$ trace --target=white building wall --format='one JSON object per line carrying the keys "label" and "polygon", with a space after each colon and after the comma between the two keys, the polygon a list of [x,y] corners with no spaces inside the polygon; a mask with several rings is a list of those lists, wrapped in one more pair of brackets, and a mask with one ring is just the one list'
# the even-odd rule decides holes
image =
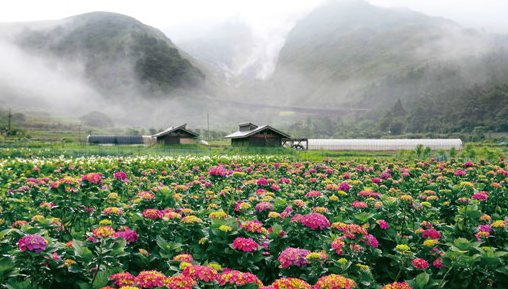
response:
{"label": "white building wall", "polygon": [[309,150],[348,150],[371,151],[375,150],[380,151],[401,150],[399,149],[410,150],[415,149],[420,143],[424,148],[429,147],[433,150],[440,150],[438,149],[448,150],[454,147],[458,150],[462,150],[462,141],[459,139],[309,139]]}

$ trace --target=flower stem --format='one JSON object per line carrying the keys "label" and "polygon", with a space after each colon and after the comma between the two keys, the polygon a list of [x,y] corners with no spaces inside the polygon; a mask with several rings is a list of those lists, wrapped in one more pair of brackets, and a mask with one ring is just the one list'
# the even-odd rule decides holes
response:
{"label": "flower stem", "polygon": [[439,286],[441,289],[444,285],[445,279],[451,270],[452,270],[453,266],[449,268],[443,277],[439,285]]}
{"label": "flower stem", "polygon": [[403,261],[401,265],[397,275],[395,279],[395,281],[399,281],[398,280],[402,272],[402,270],[404,267],[404,265],[406,261],[406,259],[403,259]]}
{"label": "flower stem", "polygon": [[98,273],[100,272],[100,267],[102,264],[102,255],[103,239],[101,239],[100,242],[98,253],[98,261],[96,271],[94,275],[90,284],[90,286],[94,286],[93,285]]}

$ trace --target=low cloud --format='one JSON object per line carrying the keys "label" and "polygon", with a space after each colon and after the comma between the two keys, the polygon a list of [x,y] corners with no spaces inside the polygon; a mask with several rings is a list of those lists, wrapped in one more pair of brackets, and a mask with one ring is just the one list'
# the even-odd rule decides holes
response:
{"label": "low cloud", "polygon": [[79,77],[82,66],[78,63],[64,63],[56,59],[38,56],[25,52],[16,45],[5,40],[0,40],[0,55],[2,55],[2,64],[0,67],[0,86],[4,95],[3,99],[5,104],[11,104],[19,106],[29,106],[31,103],[38,106],[46,107],[50,107],[58,109],[79,110],[94,103],[99,100],[100,95],[81,78]]}

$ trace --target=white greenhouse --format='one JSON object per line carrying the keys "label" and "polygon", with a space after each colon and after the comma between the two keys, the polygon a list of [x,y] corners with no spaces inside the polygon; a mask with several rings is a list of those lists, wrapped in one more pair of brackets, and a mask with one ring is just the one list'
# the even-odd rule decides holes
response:
{"label": "white greenhouse", "polygon": [[334,151],[345,150],[368,151],[394,151],[402,149],[405,150],[414,150],[420,143],[424,148],[428,147],[433,150],[448,150],[453,147],[457,150],[462,150],[462,141],[459,139],[308,139],[308,150],[327,150]]}

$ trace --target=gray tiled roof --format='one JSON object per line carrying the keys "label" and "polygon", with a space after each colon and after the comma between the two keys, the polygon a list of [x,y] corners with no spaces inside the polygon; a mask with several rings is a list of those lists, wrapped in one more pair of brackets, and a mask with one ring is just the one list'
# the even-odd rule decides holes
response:
{"label": "gray tiled roof", "polygon": [[198,134],[186,129],[186,124],[184,124],[176,127],[171,127],[163,131],[153,135],[153,137],[159,137],[170,133],[179,129],[184,131],[196,137],[200,136]]}

